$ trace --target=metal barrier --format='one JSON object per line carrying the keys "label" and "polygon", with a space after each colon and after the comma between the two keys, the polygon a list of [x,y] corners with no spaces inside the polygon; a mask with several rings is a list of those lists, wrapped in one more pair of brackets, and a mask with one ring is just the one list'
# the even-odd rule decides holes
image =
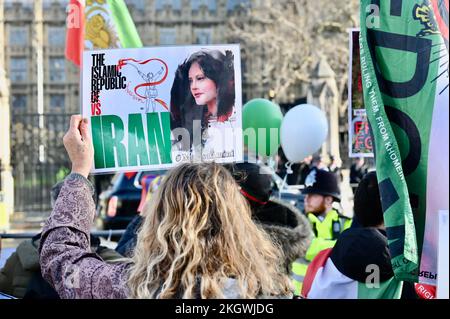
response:
{"label": "metal barrier", "polygon": [[[14,180],[14,211],[19,212],[23,212],[26,214],[47,212],[51,210],[51,199],[50,192],[51,188],[57,181],[62,179],[69,171],[70,165],[69,159],[63,145],[62,139],[69,125],[70,118],[70,114],[20,114],[12,113],[11,138],[11,165],[13,169],[12,173]],[[43,125],[38,124],[43,121]]]}

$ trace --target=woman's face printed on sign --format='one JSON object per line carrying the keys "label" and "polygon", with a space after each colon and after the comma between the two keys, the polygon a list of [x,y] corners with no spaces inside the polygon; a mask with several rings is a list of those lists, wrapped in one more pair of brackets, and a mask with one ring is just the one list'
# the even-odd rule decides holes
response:
{"label": "woman's face printed on sign", "polygon": [[216,84],[212,80],[205,76],[203,71],[198,63],[194,62],[191,66],[189,70],[189,77],[190,89],[193,96],[197,105],[206,105],[212,102],[215,102],[217,98],[217,89]]}

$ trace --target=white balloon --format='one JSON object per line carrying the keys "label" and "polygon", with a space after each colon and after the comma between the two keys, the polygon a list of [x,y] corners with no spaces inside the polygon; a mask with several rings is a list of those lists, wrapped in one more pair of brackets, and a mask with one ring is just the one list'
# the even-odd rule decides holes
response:
{"label": "white balloon", "polygon": [[302,104],[296,106],[288,111],[285,115],[281,124],[280,140],[282,148],[287,159],[292,162],[300,162],[306,157],[318,151],[328,135],[328,123],[324,112],[314,105],[306,104]]}

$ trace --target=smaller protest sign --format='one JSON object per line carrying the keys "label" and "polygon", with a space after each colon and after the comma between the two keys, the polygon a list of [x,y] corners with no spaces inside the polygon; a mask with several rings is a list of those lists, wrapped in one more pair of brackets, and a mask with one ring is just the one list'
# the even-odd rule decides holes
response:
{"label": "smaller protest sign", "polygon": [[349,157],[373,157],[373,152],[372,141],[369,124],[367,118],[366,111],[364,106],[362,82],[360,65],[359,42],[359,29],[349,29],[349,57],[350,55],[349,64],[348,100],[348,122],[349,144]]}

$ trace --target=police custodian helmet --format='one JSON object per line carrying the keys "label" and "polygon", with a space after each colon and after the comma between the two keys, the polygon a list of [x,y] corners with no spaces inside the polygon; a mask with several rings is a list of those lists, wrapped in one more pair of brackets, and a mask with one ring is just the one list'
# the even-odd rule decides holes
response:
{"label": "police custodian helmet", "polygon": [[333,173],[320,169],[315,168],[310,172],[306,178],[305,183],[305,187],[302,192],[304,194],[317,194],[327,196],[331,196],[335,201],[340,202],[341,198],[340,191],[336,175]]}

